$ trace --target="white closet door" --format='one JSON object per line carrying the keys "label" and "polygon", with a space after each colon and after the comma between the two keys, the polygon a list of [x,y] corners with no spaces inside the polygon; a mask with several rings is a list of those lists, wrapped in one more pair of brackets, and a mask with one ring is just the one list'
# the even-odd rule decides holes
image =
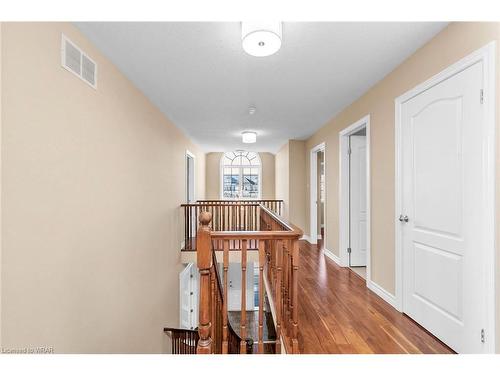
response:
{"label": "white closet door", "polygon": [[366,146],[366,136],[350,136],[350,147],[351,151],[350,158],[350,244],[351,251],[350,256],[350,266],[366,266],[367,250],[367,210],[366,191],[367,187],[366,174],[367,163]]}
{"label": "white closet door", "polygon": [[484,203],[485,180],[482,175],[485,167],[483,136],[483,109],[480,99],[482,76],[482,63],[477,63],[414,97],[402,105],[402,169],[403,205],[401,223],[403,227],[403,310],[411,317],[457,352],[478,353],[484,351],[481,336],[486,314],[483,271],[485,247],[481,228],[485,224]]}

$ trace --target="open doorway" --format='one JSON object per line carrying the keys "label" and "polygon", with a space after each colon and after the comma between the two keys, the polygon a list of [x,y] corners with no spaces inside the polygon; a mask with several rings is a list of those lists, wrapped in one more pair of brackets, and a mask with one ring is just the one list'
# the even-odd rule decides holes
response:
{"label": "open doorway", "polygon": [[325,221],[326,195],[326,171],[325,144],[321,143],[310,150],[310,170],[311,174],[310,179],[310,205],[311,209],[310,218],[310,235],[309,242],[313,244],[318,244],[318,248],[324,248],[326,241],[326,225]]}
{"label": "open doorway", "polygon": [[191,203],[195,202],[195,155],[190,152],[186,149],[186,203]]}
{"label": "open doorway", "polygon": [[365,280],[370,280],[370,202],[369,198],[370,186],[369,172],[370,168],[369,137],[369,115],[340,132],[339,136],[340,148],[340,247],[341,264],[350,268]]}
{"label": "open doorway", "polygon": [[325,224],[325,170],[324,166],[325,162],[324,155],[324,150],[320,150],[317,154],[317,199],[318,203],[317,216],[317,228],[318,248],[324,248]]}

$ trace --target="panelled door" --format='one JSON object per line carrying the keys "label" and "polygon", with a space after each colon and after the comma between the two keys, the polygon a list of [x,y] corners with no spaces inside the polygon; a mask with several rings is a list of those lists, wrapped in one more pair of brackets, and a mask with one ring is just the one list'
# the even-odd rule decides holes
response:
{"label": "panelled door", "polygon": [[360,136],[350,135],[349,184],[350,228],[349,235],[350,249],[349,266],[366,266],[367,254],[367,186],[366,173],[367,169],[366,136]]}
{"label": "panelled door", "polygon": [[482,334],[486,316],[485,277],[484,279],[485,244],[482,232],[486,218],[484,201],[485,181],[484,176],[485,164],[483,108],[481,101],[482,85],[482,61],[477,63],[444,80],[402,104],[401,113],[402,212],[399,220],[402,227],[403,287],[403,311],[458,353],[479,353],[483,351]]}

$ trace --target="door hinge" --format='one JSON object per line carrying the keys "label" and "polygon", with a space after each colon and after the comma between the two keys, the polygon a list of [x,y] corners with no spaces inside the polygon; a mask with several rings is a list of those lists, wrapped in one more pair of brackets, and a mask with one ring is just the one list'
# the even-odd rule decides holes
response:
{"label": "door hinge", "polygon": [[485,343],[486,339],[485,341],[485,330],[483,329],[481,329],[481,342],[484,343]]}
{"label": "door hinge", "polygon": [[351,155],[352,151],[353,150],[349,147],[347,150],[347,154],[350,155]]}
{"label": "door hinge", "polygon": [[349,246],[347,249],[348,254],[350,254],[352,250]]}
{"label": "door hinge", "polygon": [[480,103],[483,104],[484,102],[484,91],[482,88],[480,91]]}

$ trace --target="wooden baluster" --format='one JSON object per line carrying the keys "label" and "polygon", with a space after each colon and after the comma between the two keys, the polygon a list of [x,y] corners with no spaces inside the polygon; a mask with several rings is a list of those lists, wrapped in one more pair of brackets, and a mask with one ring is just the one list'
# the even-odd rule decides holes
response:
{"label": "wooden baluster", "polygon": [[211,327],[212,349],[212,353],[216,353],[217,340],[217,336],[216,331],[217,333],[216,314],[217,309],[216,294],[216,277],[214,267],[217,265],[212,264],[210,271],[210,278],[211,296],[210,294],[211,299],[210,303],[211,319]]}
{"label": "wooden baluster", "polygon": [[183,207],[184,211],[184,249],[188,250],[188,240],[187,236],[188,230],[187,224],[188,218],[188,207],[186,206]]}
{"label": "wooden baluster", "polygon": [[[195,244],[196,239],[195,238],[191,238],[193,234],[193,233],[197,233],[199,227],[198,224],[199,214],[201,211],[201,207],[195,206],[193,206],[191,210],[192,212],[190,218],[190,229],[194,223],[194,225],[196,229],[195,230],[191,229],[189,234],[191,245],[191,250],[196,249],[196,242]],[[194,217],[194,222],[193,219],[193,215]]]}
{"label": "wooden baluster", "polygon": [[280,341],[281,333],[282,309],[282,299],[281,301],[282,293],[282,268],[283,246],[283,241],[279,240],[276,245],[276,274],[275,297],[276,321],[276,335],[277,339],[276,344],[276,353],[281,353],[281,339]]}
{"label": "wooden baluster", "polygon": [[242,224],[241,211],[241,206],[238,205],[236,208],[237,208],[237,213],[238,217],[237,222],[237,231],[241,231],[242,229],[241,222]]}
{"label": "wooden baluster", "polygon": [[271,282],[273,290],[276,290],[276,241],[271,239],[270,243],[270,247],[271,247],[270,251],[271,259],[271,271],[272,277]]}
{"label": "wooden baluster", "polygon": [[217,209],[217,205],[214,205],[211,207],[212,211],[212,230],[216,231],[218,230],[217,226],[218,220]]}
{"label": "wooden baluster", "polygon": [[225,231],[227,227],[226,224],[227,215],[226,211],[227,207],[225,206],[223,206],[222,211],[223,209],[222,226],[221,230],[224,231]]}
{"label": "wooden baluster", "polygon": [[196,245],[197,253],[197,263],[199,271],[200,282],[199,297],[199,339],[197,347],[197,354],[212,354],[212,348],[210,302],[211,292],[210,277],[210,273],[212,265],[212,254],[209,224],[212,218],[209,212],[202,212],[200,215],[200,226],[197,233]]}
{"label": "wooden baluster", "polygon": [[218,229],[216,230],[221,231],[222,229],[222,209],[223,209],[222,205],[217,205],[218,219]]}
{"label": "wooden baluster", "polygon": [[259,258],[259,305],[258,318],[259,322],[258,335],[258,353],[262,354],[264,353],[263,334],[263,315],[264,293],[264,281],[263,276],[265,260],[265,255],[264,240],[258,240]]}
{"label": "wooden baluster", "polygon": [[241,289],[241,310],[240,333],[241,340],[240,345],[240,354],[246,354],[246,334],[247,336],[246,327],[246,277],[247,255],[247,240],[242,240],[241,253],[241,272],[242,276]]}
{"label": "wooden baluster", "polygon": [[298,239],[294,239],[292,245],[292,307],[292,354],[299,354],[298,341],[298,278],[299,256],[299,244]]}
{"label": "wooden baluster", "polygon": [[186,208],[186,216],[185,225],[186,223],[185,234],[186,238],[185,239],[185,248],[191,250],[194,246],[191,241],[191,234],[190,230],[191,220],[191,215],[192,207],[188,205],[188,206],[184,207]]}
{"label": "wooden baluster", "polygon": [[231,225],[231,229],[232,231],[236,230],[235,215],[235,207],[232,203],[230,206],[230,208],[232,221]]}
{"label": "wooden baluster", "polygon": [[248,207],[246,203],[244,203],[242,209],[243,207],[243,230],[248,230],[247,223],[247,207]]}
{"label": "wooden baluster", "polygon": [[290,245],[290,240],[283,241],[283,280],[282,295],[283,325],[286,331],[289,317],[288,318],[289,305],[288,303],[289,299],[288,295],[289,289],[289,263],[288,261]]}
{"label": "wooden baluster", "polygon": [[223,318],[223,334],[222,353],[227,355],[228,351],[228,277],[229,255],[229,240],[224,240],[223,243],[223,291],[224,295]]}

